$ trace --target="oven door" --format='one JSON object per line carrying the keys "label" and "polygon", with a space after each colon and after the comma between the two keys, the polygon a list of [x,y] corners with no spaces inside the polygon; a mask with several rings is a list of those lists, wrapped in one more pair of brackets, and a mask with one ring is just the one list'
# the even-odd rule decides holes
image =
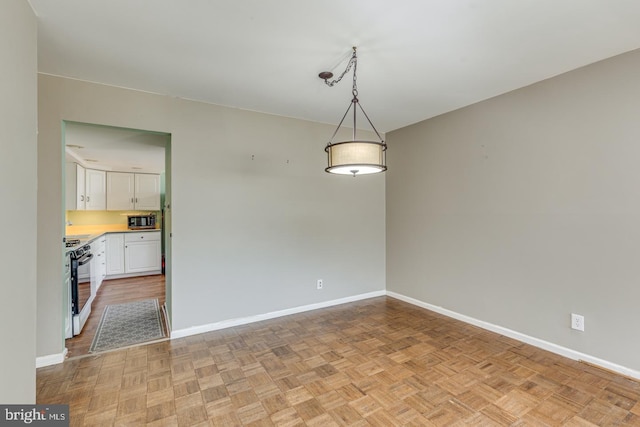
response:
{"label": "oven door", "polygon": [[[92,254],[88,253],[90,254],[86,254],[78,260],[78,282],[80,283],[89,282],[91,275],[91,270],[90,272]],[[89,257],[87,262],[84,257]]]}
{"label": "oven door", "polygon": [[79,313],[83,310],[92,294],[91,291],[91,285],[90,281],[91,273],[90,268],[93,255],[94,254],[88,253],[82,256],[78,261],[78,267],[79,277],[77,290]]}
{"label": "oven door", "polygon": [[72,326],[73,312],[72,300],[71,293],[72,295],[71,274],[71,256],[67,253],[65,254],[64,277],[64,281],[65,285],[63,290],[64,302],[65,311],[64,312],[65,338],[73,338],[73,330]]}
{"label": "oven door", "polygon": [[73,335],[79,335],[91,311],[91,301],[92,297],[91,290],[91,282],[80,278],[80,270],[85,268],[90,275],[90,264],[94,254],[86,253],[78,259],[71,259],[71,293],[73,321]]}

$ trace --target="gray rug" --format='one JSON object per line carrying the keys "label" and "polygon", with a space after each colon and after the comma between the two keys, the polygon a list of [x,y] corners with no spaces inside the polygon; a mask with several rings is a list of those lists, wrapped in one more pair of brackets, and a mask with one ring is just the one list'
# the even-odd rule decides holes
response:
{"label": "gray rug", "polygon": [[166,337],[162,325],[160,309],[157,298],[133,302],[106,306],[103,313],[98,329],[89,350],[90,353],[104,351],[129,346]]}

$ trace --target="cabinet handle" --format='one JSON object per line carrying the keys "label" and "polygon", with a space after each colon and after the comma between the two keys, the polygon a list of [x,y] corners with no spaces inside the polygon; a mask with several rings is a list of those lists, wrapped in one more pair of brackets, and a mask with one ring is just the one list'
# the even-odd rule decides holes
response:
{"label": "cabinet handle", "polygon": [[86,198],[87,203],[88,202],[90,201],[90,197],[88,195]]}
{"label": "cabinet handle", "polygon": [[84,201],[84,195],[80,195],[80,201]]}
{"label": "cabinet handle", "polygon": [[134,203],[134,199],[133,196],[131,199],[131,203]]}
{"label": "cabinet handle", "polygon": [[138,203],[138,198],[135,198],[135,203]]}

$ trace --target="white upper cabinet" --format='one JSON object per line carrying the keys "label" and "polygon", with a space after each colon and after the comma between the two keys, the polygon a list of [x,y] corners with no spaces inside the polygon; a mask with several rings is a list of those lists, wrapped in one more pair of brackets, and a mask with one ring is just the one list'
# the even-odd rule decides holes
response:
{"label": "white upper cabinet", "polygon": [[106,210],[106,172],[97,170],[86,169],[85,174],[86,198],[85,210]]}
{"label": "white upper cabinet", "polygon": [[111,172],[107,172],[107,210],[130,210],[134,209],[134,200],[135,196],[134,187],[134,173]]}
{"label": "white upper cabinet", "polygon": [[143,210],[156,211],[160,210],[160,175],[154,174],[140,174],[116,172],[107,172],[107,210]]}
{"label": "white upper cabinet", "polygon": [[65,210],[85,210],[85,168],[75,163],[66,163],[65,192],[65,203],[66,201]]}
{"label": "white upper cabinet", "polygon": [[104,171],[90,169],[86,169],[78,164],[74,163],[66,163],[65,189],[66,193],[65,198],[65,210],[106,210],[106,175]]}
{"label": "white upper cabinet", "polygon": [[84,210],[86,205],[86,190],[85,177],[86,175],[85,168],[77,164],[76,165],[76,196],[77,210]]}
{"label": "white upper cabinet", "polygon": [[140,210],[144,210],[157,211],[161,209],[160,202],[160,175],[152,174],[135,174],[135,209]]}
{"label": "white upper cabinet", "polygon": [[99,170],[87,169],[77,163],[66,163],[66,171],[65,196],[66,210],[114,210],[123,211],[130,210],[157,211],[161,210],[160,174],[144,174],[121,172],[107,172]]}

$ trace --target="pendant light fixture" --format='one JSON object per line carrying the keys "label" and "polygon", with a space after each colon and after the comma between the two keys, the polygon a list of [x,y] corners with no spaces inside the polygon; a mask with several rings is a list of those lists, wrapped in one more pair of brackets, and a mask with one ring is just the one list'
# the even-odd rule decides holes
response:
{"label": "pendant light fixture", "polygon": [[[321,72],[319,76],[330,87],[337,83],[353,68],[353,80],[352,93],[353,97],[347,109],[325,149],[328,155],[328,167],[324,170],[329,173],[351,175],[353,176],[383,172],[387,169],[386,164],[386,144],[362,107],[358,99],[357,78],[357,58],[356,47],[353,47],[353,53],[344,72],[335,80],[328,80],[333,78],[333,73],[328,71]],[[370,141],[357,138],[357,113],[358,107],[377,136],[380,141]],[[353,124],[352,139],[347,141],[333,142],[335,137],[351,109],[353,116]]]}

